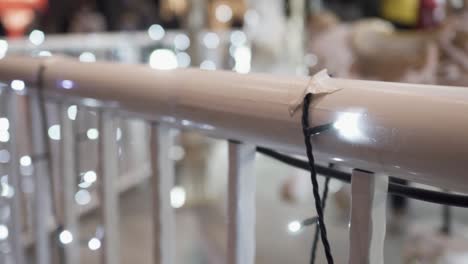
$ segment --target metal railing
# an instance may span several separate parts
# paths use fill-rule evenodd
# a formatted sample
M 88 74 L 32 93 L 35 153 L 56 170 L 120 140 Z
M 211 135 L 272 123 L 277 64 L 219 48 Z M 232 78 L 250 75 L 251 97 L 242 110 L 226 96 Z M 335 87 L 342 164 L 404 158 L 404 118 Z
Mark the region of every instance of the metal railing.
M 248 42 L 245 35 L 242 31 L 225 32 L 202 32 L 195 36 L 191 36 L 194 43 L 190 43 L 189 36 L 180 31 L 166 31 L 156 26 L 156 32 L 152 27 L 146 32 L 104 33 L 92 34 L 50 35 L 40 41 L 31 39 L 8 40 L 8 44 L 2 40 L 0 54 L 35 56 L 33 57 L 48 57 L 54 54 L 77 57 L 81 61 L 90 63 L 99 60 L 107 60 L 129 63 L 149 63 L 152 67 L 150 56 L 152 52 L 162 50 L 170 52 L 172 56 L 176 56 L 178 67 L 186 67 L 191 64 L 199 64 L 194 53 L 202 52 L 205 60 L 201 62 L 200 68 L 206 64 L 211 67 L 236 67 L 240 65 L 242 69 L 250 68 L 250 61 L 243 60 L 240 64 L 236 62 L 235 50 L 248 48 Z M 85 182 L 86 175 L 96 175 L 96 165 L 94 151 L 97 140 L 88 139 L 87 132 L 97 132 L 97 118 L 93 108 L 82 107 L 72 104 L 68 105 L 60 104 L 59 108 L 52 105 L 47 107 L 47 115 L 52 117 L 48 120 L 49 132 L 49 137 L 54 134 L 51 143 L 52 149 L 61 148 L 56 134 L 67 126 L 59 127 L 65 117 L 61 117 L 61 111 L 65 111 L 68 118 L 73 120 L 73 138 L 77 138 L 77 144 L 74 148 L 79 153 L 76 158 L 79 188 L 75 190 L 75 200 L 85 196 L 83 201 L 75 201 L 79 204 L 78 209 L 80 215 L 86 214 L 99 206 L 99 194 L 96 187 L 99 183 L 99 173 L 97 183 L 91 184 Z M 151 175 L 148 147 L 145 142 L 148 137 L 148 129 L 144 122 L 135 118 L 117 117 L 119 146 L 119 177 L 117 177 L 117 192 L 123 192 L 139 185 Z M 25 245 L 29 247 L 34 242 L 32 214 L 32 197 L 26 195 L 23 202 L 26 208 L 23 217 L 27 219 L 27 223 L 23 230 Z M 57 161 L 52 164 L 54 177 L 61 177 L 60 173 L 65 169 L 59 166 L 64 164 L 59 157 L 54 157 Z M 62 202 L 61 191 L 56 188 L 51 202 L 60 208 Z M 207 35 L 217 43 L 218 47 L 207 47 L 208 41 L 194 41 L 193 38 L 203 40 Z M 22 146 L 19 157 L 29 157 L 30 150 Z M 56 220 L 49 224 L 49 231 L 54 232 L 59 227 Z M 10 253 L 0 254 L 0 263 L 4 258 Z M 171 130 L 171 138 L 179 131 Z M 20 115 L 23 120 L 26 113 L 22 111 Z M 96 233 L 102 233 L 98 225 Z M 26 169 L 31 170 L 32 165 L 27 165 Z M 76 259 L 80 255 L 72 254 Z M 79 262 L 78 258 L 73 262 Z M 179 147 L 175 145 L 172 149 Z M 156 40 L 154 35 L 158 35 Z
M 385 234 L 385 202 L 389 175 L 454 191 L 464 192 L 468 187 L 465 175 L 468 153 L 468 141 L 465 136 L 467 124 L 464 120 L 464 114 L 468 109 L 468 91 L 464 88 L 338 79 L 328 77 L 324 71 L 312 77 L 283 77 L 259 74 L 239 74 L 230 72 L 187 69 L 157 70 L 145 66 L 104 63 L 81 63 L 75 60 L 58 57 L 37 58 L 19 57 L 6 57 L 0 61 L 0 79 L 5 84 L 3 89 L 9 96 L 9 125 L 11 165 L 9 176 L 13 190 L 21 190 L 19 182 L 18 127 L 22 121 L 17 115 L 22 111 L 29 115 L 32 150 L 31 158 L 34 163 L 34 238 L 36 263 L 47 264 L 51 262 L 48 211 L 54 209 L 47 197 L 47 190 L 54 187 L 51 175 L 50 152 L 45 124 L 47 116 L 46 103 L 60 106 L 61 139 L 60 144 L 62 181 L 64 209 L 58 219 L 59 231 L 72 236 L 76 231 L 79 214 L 73 196 L 76 192 L 76 159 L 74 151 L 66 151 L 75 147 L 73 123 L 68 116 L 68 105 L 75 105 L 96 111 L 99 135 L 98 158 L 98 172 L 101 177 L 99 192 L 103 216 L 103 263 L 118 263 L 118 190 L 115 179 L 118 165 L 115 116 L 130 116 L 140 118 L 151 124 L 151 162 L 153 200 L 154 254 L 156 263 L 173 263 L 175 251 L 173 235 L 174 229 L 174 212 L 170 205 L 170 191 L 174 183 L 174 169 L 168 153 L 171 144 L 170 127 L 199 131 L 208 136 L 229 140 L 228 245 L 227 263 L 255 263 L 255 179 L 252 175 L 256 146 L 263 146 L 293 154 L 305 154 L 299 107 L 306 92 L 317 94 L 310 109 L 312 125 L 332 124 L 333 129 L 312 138 L 318 161 L 336 163 L 352 168 L 352 191 L 349 263 L 381 263 L 383 259 L 383 242 Z M 16 263 L 24 263 L 24 241 L 21 224 L 21 197 L 12 195 L 11 241 Z M 64 248 L 66 263 L 77 263 L 77 241 L 71 239 Z

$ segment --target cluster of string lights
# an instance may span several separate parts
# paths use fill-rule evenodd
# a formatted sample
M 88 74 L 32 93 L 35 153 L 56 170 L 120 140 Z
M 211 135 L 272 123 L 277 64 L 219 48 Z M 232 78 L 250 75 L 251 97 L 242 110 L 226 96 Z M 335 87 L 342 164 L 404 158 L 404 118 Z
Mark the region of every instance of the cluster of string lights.
M 310 137 L 333 128 L 344 132 L 339 135 L 346 139 L 355 140 L 364 140 L 365 136 L 356 126 L 361 116 L 359 113 L 346 113 L 334 123 L 312 128 L 309 125 L 309 108 L 313 95 L 309 94 L 304 98 L 302 123 L 308 161 L 295 158 L 264 148 L 258 148 L 259 152 L 284 162 L 290 165 L 310 171 L 317 216 L 300 221 L 289 222 L 288 229 L 292 232 L 297 232 L 307 226 L 316 226 L 311 252 L 311 264 L 315 261 L 318 239 L 321 238 L 328 263 L 334 263 L 323 215 L 326 204 L 330 179 L 334 178 L 345 182 L 350 182 L 351 178 L 349 174 L 315 164 Z M 149 58 L 150 67 L 161 70 L 169 70 L 181 67 L 188 67 L 192 64 L 191 58 L 187 52 L 191 44 L 190 39 L 187 35 L 180 33 L 174 37 L 174 49 L 157 49 L 152 52 Z M 468 197 L 464 195 L 433 191 L 390 183 L 388 191 L 395 194 L 425 201 L 455 206 L 468 207 Z M 246 73 L 250 71 L 251 53 L 245 33 L 241 31 L 233 31 L 230 36 L 230 44 L 229 52 L 235 60 L 234 70 L 240 73 Z M 91 194 L 88 190 L 98 179 L 96 171 L 91 170 L 80 173 L 79 191 L 75 195 L 76 204 L 85 205 L 91 201 Z M 185 190 L 181 187 L 176 186 L 171 191 L 171 203 L 174 208 L 179 208 L 183 206 L 186 200 Z M 220 37 L 215 32 L 208 32 L 203 35 L 202 43 L 206 49 L 217 49 L 221 43 Z M 147 32 L 151 39 L 158 41 L 164 38 L 166 33 L 162 25 L 152 25 Z M 9 141 L 9 119 L 0 117 L 0 142 L 5 143 Z M 100 248 L 103 235 L 99 227 L 95 235 L 87 241 L 88 248 L 94 251 Z M 221 4 L 216 10 L 216 16 L 218 20 L 226 22 L 232 18 L 232 11 Z M 29 40 L 34 46 L 39 46 L 46 40 L 43 31 L 33 30 L 29 36 Z M 58 237 L 61 244 L 68 245 L 76 239 L 74 234 L 68 230 L 60 230 Z M 12 198 L 14 191 L 3 176 L 0 180 L 2 188 L 1 197 Z M 56 124 L 48 127 L 48 137 L 53 140 L 61 140 L 60 125 Z M 20 158 L 20 164 L 25 175 L 32 173 L 27 171 L 33 164 L 31 157 L 26 155 Z M 91 63 L 97 61 L 94 53 L 86 51 L 79 55 L 79 61 Z M 85 134 L 86 140 L 99 140 L 99 131 L 95 128 L 89 128 Z M 218 67 L 213 60 L 203 60 L 199 67 L 206 70 L 213 70 Z M 13 80 L 10 86 L 14 91 L 21 92 L 25 89 L 25 83 L 20 80 Z M 68 107 L 68 118 L 75 121 L 78 110 L 76 104 Z M 317 179 L 317 174 L 324 174 L 326 178 L 323 191 L 320 195 Z M 0 241 L 7 239 L 9 234 L 8 226 L 0 224 Z M 0 58 L 5 55 L 9 45 L 6 41 L 0 39 Z M 10 158 L 7 150 L 0 150 L 0 163 L 7 163 Z M 73 89 L 73 82 L 69 80 L 63 80 L 61 84 L 64 89 Z M 41 56 L 50 56 L 51 52 L 43 50 L 37 53 Z M 119 129 L 117 141 L 121 138 L 122 133 Z M 340 157 L 335 157 L 335 161 L 343 161 Z

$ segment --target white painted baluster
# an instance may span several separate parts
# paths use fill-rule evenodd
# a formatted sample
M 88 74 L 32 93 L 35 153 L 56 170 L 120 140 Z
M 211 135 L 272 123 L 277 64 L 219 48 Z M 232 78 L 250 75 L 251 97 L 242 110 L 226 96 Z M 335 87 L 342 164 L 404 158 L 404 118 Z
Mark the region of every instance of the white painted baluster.
M 68 244 L 64 245 L 65 257 L 66 264 L 80 264 L 80 248 L 79 225 L 79 210 L 74 198 L 74 196 L 77 191 L 77 178 L 76 157 L 77 149 L 75 135 L 73 127 L 74 123 L 69 119 L 67 111 L 69 106 L 63 105 L 60 110 L 61 118 L 61 156 L 62 161 L 60 165 L 63 187 L 62 191 L 63 199 L 63 210 L 64 224 L 63 228 L 72 234 L 72 241 Z
M 352 174 L 351 193 L 352 197 L 351 212 L 350 235 L 349 264 L 384 264 L 383 256 L 384 242 L 386 227 L 386 202 L 388 183 L 388 176 L 376 175 L 373 173 L 355 169 Z
M 22 206 L 21 200 L 22 198 L 22 194 L 20 181 L 19 164 L 18 142 L 17 138 L 18 120 L 19 120 L 18 95 L 13 92 L 9 92 L 9 98 L 8 115 L 10 123 L 10 143 L 9 147 L 10 157 L 10 161 L 9 182 L 12 186 L 14 193 L 10 203 L 11 207 L 10 232 L 10 238 L 13 258 L 16 264 L 24 264 L 24 250 L 22 238 L 23 223 Z
M 241 143 L 229 142 L 229 163 L 228 186 L 228 243 L 227 264 L 255 264 L 255 177 L 254 172 L 255 146 Z
M 120 242 L 119 223 L 118 185 L 118 152 L 116 138 L 116 127 L 114 118 L 111 112 L 105 111 L 100 113 L 99 120 L 99 163 L 100 191 L 100 197 L 102 218 L 104 231 L 104 237 L 102 243 L 102 263 L 107 264 L 118 264 L 120 259 L 120 253 L 119 246 Z
M 161 264 L 170 264 L 175 263 L 175 231 L 174 224 L 175 218 L 173 208 L 171 207 L 170 192 L 174 184 L 174 163 L 169 157 L 169 150 L 172 144 L 172 138 L 170 134 L 170 128 L 160 124 L 153 124 L 151 128 L 151 152 L 152 174 L 153 204 L 153 217 L 154 263 Z
M 32 135 L 32 153 L 34 169 L 34 225 L 36 264 L 50 264 L 51 260 L 49 231 L 48 227 L 50 222 L 51 205 L 50 170 L 48 157 L 50 157 L 46 146 L 48 137 L 45 134 L 45 118 L 41 109 L 39 94 L 31 89 L 29 92 L 29 110 L 31 119 Z

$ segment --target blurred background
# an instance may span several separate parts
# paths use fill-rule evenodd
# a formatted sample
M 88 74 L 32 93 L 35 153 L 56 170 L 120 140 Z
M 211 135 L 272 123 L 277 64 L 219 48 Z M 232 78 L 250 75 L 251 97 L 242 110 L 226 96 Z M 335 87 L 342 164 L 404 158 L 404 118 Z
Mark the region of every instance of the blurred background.
M 226 70 L 240 73 L 261 72 L 282 75 L 312 75 L 325 68 L 333 77 L 417 83 L 468 86 L 468 0 L 0 0 L 0 58 L 13 53 L 44 57 L 58 55 L 75 57 L 86 64 L 104 60 L 125 63 L 142 63 L 157 69 L 197 67 L 207 70 Z M 226 252 L 227 143 L 187 131 L 172 130 L 172 135 L 176 144 L 169 150 L 176 167 L 176 185 L 171 192 L 171 202 L 176 211 L 176 247 L 177 263 L 224 263 Z M 315 215 L 310 179 L 307 172 L 289 167 L 258 154 L 256 165 L 257 192 L 256 263 L 308 263 L 314 228 L 298 226 L 298 222 Z M 405 263 L 468 263 L 468 211 L 458 208 L 447 208 L 437 205 L 390 196 L 388 200 L 387 231 L 385 250 L 385 264 Z M 122 263 L 152 263 L 151 202 L 148 162 L 148 128 L 142 121 L 122 117 L 118 131 L 120 170 L 118 180 L 119 191 L 120 237 Z M 78 155 L 80 160 L 75 199 L 81 210 L 79 234 L 57 233 L 53 241 L 58 250 L 72 239 L 79 239 L 81 246 L 80 263 L 100 263 L 101 216 L 97 191 L 100 179 L 96 169 L 98 130 L 95 110 L 69 105 L 67 109 L 69 119 L 77 123 L 79 139 Z M 330 194 L 325 215 L 336 263 L 345 263 L 348 256 L 349 186 L 331 179 Z M 9 200 L 13 195 L 6 174 L 0 178 L 0 263 L 14 263 L 8 241 Z M 30 234 L 32 208 L 31 181 L 32 167 L 30 142 L 25 140 L 20 147 L 25 234 Z M 48 134 L 55 160 L 59 160 L 60 122 L 56 105 L 49 104 Z M 8 144 L 7 121 L 0 119 L 0 148 Z M 7 149 L 0 149 L 0 170 L 7 167 L 10 157 Z M 60 203 L 52 187 L 51 208 Z M 317 263 L 325 263 L 320 245 Z M 53 169 L 54 179 L 61 179 L 57 165 Z M 24 123 L 22 133 L 27 134 L 28 124 Z M 0 113 L 7 112 L 0 102 Z

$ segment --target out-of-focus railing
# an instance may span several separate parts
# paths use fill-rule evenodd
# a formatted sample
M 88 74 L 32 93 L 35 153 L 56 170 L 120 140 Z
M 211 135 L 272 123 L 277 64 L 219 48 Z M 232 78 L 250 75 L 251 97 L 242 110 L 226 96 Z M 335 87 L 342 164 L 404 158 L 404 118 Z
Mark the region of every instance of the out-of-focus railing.
M 73 237 L 76 231 L 79 212 L 74 201 L 90 200 L 82 190 L 96 179 L 92 172 L 79 175 L 77 153 L 77 140 L 98 140 L 96 148 L 84 153 L 95 153 L 96 170 L 100 177 L 98 192 L 103 214 L 103 229 L 89 247 L 103 247 L 103 263 L 118 263 L 118 183 L 115 179 L 119 165 L 119 134 L 116 123 L 116 116 L 139 118 L 150 124 L 151 141 L 142 143 L 138 150 L 150 148 L 154 217 L 155 259 L 156 263 L 174 263 L 173 210 L 170 205 L 170 191 L 174 183 L 173 161 L 168 157 L 171 140 L 170 127 L 199 131 L 205 135 L 229 140 L 228 247 L 227 263 L 255 263 L 255 179 L 252 174 L 256 146 L 264 146 L 295 154 L 304 154 L 300 106 L 306 91 L 317 94 L 311 108 L 311 124 L 316 125 L 330 124 L 333 128 L 312 139 L 319 161 L 342 164 L 353 169 L 349 263 L 376 263 L 382 260 L 385 225 L 385 202 L 388 174 L 454 191 L 465 191 L 468 187 L 465 175 L 468 143 L 464 133 L 468 127 L 463 114 L 467 111 L 468 92 L 465 88 L 349 80 L 330 78 L 324 71 L 312 77 L 285 77 L 193 69 L 176 69 L 174 57 L 166 51 L 157 55 L 152 67 L 106 63 L 87 63 L 59 57 L 41 58 L 7 57 L 0 61 L 0 78 L 4 83 L 3 91 L 9 96 L 9 120 L 3 135 L 9 134 L 11 168 L 7 181 L 15 191 L 20 190 L 18 165 L 34 164 L 33 189 L 30 194 L 34 197 L 32 222 L 35 242 L 35 260 L 40 264 L 51 263 L 49 219 L 52 214 L 56 220 L 55 230 L 63 243 L 66 263 L 76 262 L 77 242 Z M 13 257 L 19 264 L 24 256 L 24 242 L 21 222 L 11 221 Z M 93 128 L 85 130 L 76 129 L 80 116 L 70 115 L 70 105 L 90 110 L 96 115 Z M 31 153 L 27 163 L 18 153 L 19 138 L 31 138 Z M 10 198 L 13 219 L 23 219 L 20 196 L 12 194 Z M 47 108 L 56 106 L 60 125 L 55 130 L 47 125 L 51 115 Z M 61 139 L 55 152 L 47 137 Z M 82 180 L 79 192 L 75 183 L 77 176 Z M 61 199 L 47 197 L 49 189 Z M 60 173 L 54 177 L 54 163 Z M 64 201 L 60 205 L 52 201 Z M 22 112 L 26 119 L 19 118 Z M 22 136 L 21 131 L 30 131 Z
M 144 63 L 154 67 L 174 67 L 183 68 L 195 65 L 205 69 L 228 68 L 246 72 L 250 71 L 250 44 L 245 34 L 240 30 L 229 32 L 200 32 L 195 38 L 181 31 L 167 31 L 155 24 L 145 32 L 54 35 L 45 35 L 40 31 L 34 31 L 26 38 L 6 41 L 0 40 L 0 56 L 22 55 L 43 58 L 55 55 L 75 57 L 82 62 L 91 63 L 98 61 L 117 61 L 123 63 Z M 51 221 L 44 223 L 51 234 L 59 231 L 66 219 L 74 219 L 73 224 L 60 233 L 65 242 L 71 240 L 69 234 L 75 234 L 74 241 L 78 236 L 77 217 L 98 207 L 100 202 L 98 184 L 101 178 L 98 168 L 96 151 L 99 137 L 98 122 L 99 118 L 93 108 L 72 104 L 46 104 L 47 121 L 47 137 L 49 138 L 52 158 L 58 161 L 51 164 L 52 175 L 50 189 L 54 215 Z M 138 119 L 124 116 L 116 119 L 119 160 L 118 167 L 119 177 L 115 178 L 115 192 L 123 192 L 147 180 L 151 174 L 147 142 L 149 129 L 145 123 Z M 35 242 L 34 203 L 33 188 L 35 184 L 32 178 L 35 161 L 29 140 L 19 140 L 17 154 L 10 150 L 4 149 L 0 152 L 3 164 L 17 164 L 16 156 L 21 161 L 20 172 L 23 197 L 19 202 L 24 210 L 21 217 L 24 222 L 22 226 L 22 241 L 25 249 Z M 18 99 L 19 108 L 15 112 L 21 120 L 16 131 L 11 130 L 8 134 L 13 139 L 13 133 L 20 131 L 18 138 L 28 138 L 27 130 L 32 126 L 26 121 L 28 114 L 23 110 L 27 102 L 22 99 Z M 0 254 L 0 263 L 24 263 L 9 245 L 3 243 L 8 249 L 6 254 Z M 74 250 L 66 250 L 67 263 L 79 263 L 78 245 L 69 245 Z M 14 188 L 11 182 L 9 176 L 2 177 L 2 191 L 8 196 Z M 99 243 L 103 233 L 98 226 L 94 245 L 88 245 L 91 249 Z M 3 103 L 2 115 L 10 116 L 7 106 Z M 0 227 L 8 227 L 8 219 L 0 219 Z M 199 52 L 203 54 L 203 60 L 198 61 L 194 55 Z M 3 93 L 2 100 L 8 101 L 9 94 Z M 76 175 L 76 177 L 62 178 L 66 173 Z M 171 130 L 171 140 L 177 134 L 177 130 Z M 2 211 L 9 210 L 10 206 L 4 205 Z M 69 150 L 78 154 L 69 156 Z M 3 133 L 6 144 L 10 141 Z M 68 197 L 63 197 L 63 193 L 70 193 Z M 4 122 L 11 122 L 7 116 Z M 73 123 L 67 126 L 67 120 Z M 62 186 L 70 187 L 62 190 Z

